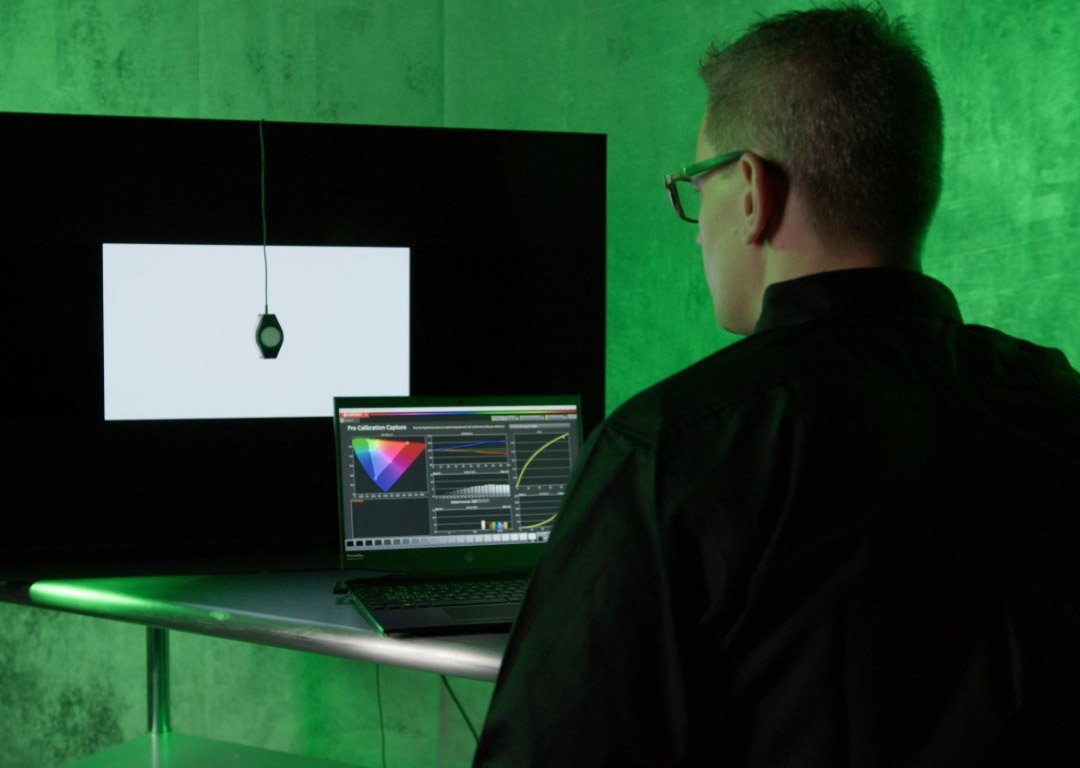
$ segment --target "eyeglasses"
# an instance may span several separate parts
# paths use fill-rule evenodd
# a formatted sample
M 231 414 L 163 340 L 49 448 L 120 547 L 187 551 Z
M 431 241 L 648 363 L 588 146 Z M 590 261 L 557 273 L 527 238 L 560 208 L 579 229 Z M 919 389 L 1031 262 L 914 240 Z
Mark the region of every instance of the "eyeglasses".
M 663 180 L 675 212 L 682 220 L 697 224 L 700 206 L 700 190 L 695 184 L 695 180 L 702 175 L 739 159 L 747 150 L 732 151 L 694 164 L 673 173 L 667 174 Z

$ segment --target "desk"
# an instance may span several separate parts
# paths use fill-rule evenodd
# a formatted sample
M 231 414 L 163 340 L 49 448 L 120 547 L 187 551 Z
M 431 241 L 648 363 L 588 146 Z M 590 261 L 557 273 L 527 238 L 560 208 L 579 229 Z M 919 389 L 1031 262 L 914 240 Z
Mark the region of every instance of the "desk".
M 430 637 L 382 637 L 372 630 L 347 597 L 331 594 L 332 585 L 344 574 L 335 570 L 225 575 L 131 577 L 37 581 L 30 586 L 27 604 L 147 625 L 148 734 L 83 761 L 70 768 L 157 766 L 176 768 L 211 765 L 250 766 L 341 768 L 343 764 L 239 746 L 169 731 L 168 691 L 168 630 L 172 629 L 488 681 L 495 681 L 506 640 L 505 633 Z

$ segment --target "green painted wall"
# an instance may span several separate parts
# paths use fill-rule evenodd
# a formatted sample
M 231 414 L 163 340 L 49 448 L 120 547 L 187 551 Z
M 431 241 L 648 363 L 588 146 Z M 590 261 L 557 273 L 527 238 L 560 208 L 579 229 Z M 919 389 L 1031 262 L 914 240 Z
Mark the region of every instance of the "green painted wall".
M 705 93 L 695 74 L 696 61 L 710 40 L 736 35 L 757 14 L 809 6 L 807 2 L 712 0 L 307 0 L 0 0 L 0 110 L 17 111 L 311 121 L 604 132 L 609 135 L 607 408 L 734 339 L 714 326 L 692 229 L 667 209 L 660 176 L 691 159 Z M 951 0 L 882 0 L 886 10 L 907 14 L 937 76 L 946 112 L 945 192 L 923 256 L 925 270 L 954 288 L 966 317 L 1062 350 L 1080 363 L 1080 263 L 1075 246 L 1080 227 L 1080 9 L 1073 0 L 955 2 Z M 138 733 L 144 725 L 143 632 L 135 627 L 0 604 L 0 767 L 53 766 Z M 375 766 L 380 760 L 373 666 L 199 637 L 175 635 L 174 721 L 188 732 Z M 468 765 L 472 740 L 433 675 L 386 669 L 383 678 L 389 766 Z M 474 718 L 481 719 L 491 685 L 455 680 Z M 557 226 L 537 211 L 537 226 Z M 423 192 L 438 195 L 436 179 Z

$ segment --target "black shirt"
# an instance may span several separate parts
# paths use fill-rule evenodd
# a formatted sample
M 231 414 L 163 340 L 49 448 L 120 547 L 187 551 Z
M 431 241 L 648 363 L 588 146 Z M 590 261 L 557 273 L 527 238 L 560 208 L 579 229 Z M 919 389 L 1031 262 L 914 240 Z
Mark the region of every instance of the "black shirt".
M 1061 353 L 963 322 L 953 296 L 942 283 L 906 270 L 860 269 L 823 273 L 769 286 L 754 333 L 637 396 L 613 413 L 589 438 L 511 637 L 475 760 L 476 766 L 867 766 L 1070 765 L 1080 762 L 1080 378 Z

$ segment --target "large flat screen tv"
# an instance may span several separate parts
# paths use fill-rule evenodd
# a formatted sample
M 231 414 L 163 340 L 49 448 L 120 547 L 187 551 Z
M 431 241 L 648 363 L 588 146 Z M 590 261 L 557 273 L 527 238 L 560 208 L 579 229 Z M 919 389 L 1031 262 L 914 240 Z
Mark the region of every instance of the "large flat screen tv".
M 338 555 L 332 396 L 580 394 L 586 433 L 602 417 L 605 249 L 605 137 L 585 134 L 144 118 L 0 114 L 4 180 L 0 200 L 5 371 L 3 434 L 4 534 L 0 547 L 0 578 L 335 567 Z M 265 313 L 277 316 L 284 338 L 277 358 L 264 358 L 255 341 L 256 326 Z

